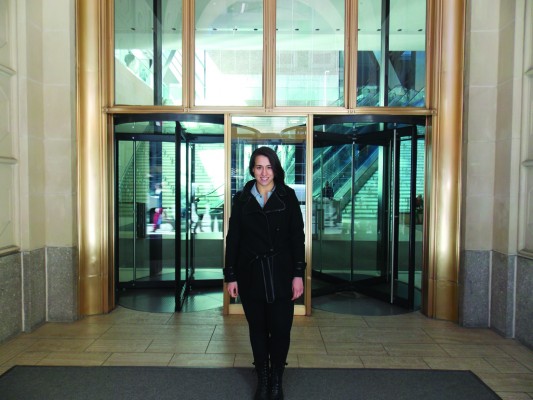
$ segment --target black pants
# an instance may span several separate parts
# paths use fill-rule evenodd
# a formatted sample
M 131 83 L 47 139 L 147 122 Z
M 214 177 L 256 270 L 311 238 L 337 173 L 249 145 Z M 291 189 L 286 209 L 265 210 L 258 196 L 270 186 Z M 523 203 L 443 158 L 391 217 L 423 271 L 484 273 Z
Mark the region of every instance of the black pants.
M 261 363 L 270 360 L 273 365 L 283 365 L 285 364 L 290 344 L 290 333 L 293 321 L 294 307 L 294 302 L 290 299 L 277 299 L 272 303 L 268 303 L 264 300 L 251 298 L 241 298 L 242 304 L 249 327 L 250 340 L 255 363 Z

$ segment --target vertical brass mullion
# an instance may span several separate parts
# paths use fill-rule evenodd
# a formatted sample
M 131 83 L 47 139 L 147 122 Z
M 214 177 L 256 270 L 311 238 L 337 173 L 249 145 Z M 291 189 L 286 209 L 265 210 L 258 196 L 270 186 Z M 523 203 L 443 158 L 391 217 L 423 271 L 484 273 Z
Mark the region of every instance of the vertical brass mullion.
M 76 4 L 76 19 L 77 33 L 76 37 L 77 89 L 77 102 L 76 129 L 77 133 L 78 225 L 78 261 L 79 265 L 78 284 L 78 306 L 80 315 L 91 315 L 109 312 L 113 305 L 113 298 L 108 294 L 113 285 L 111 272 L 112 268 L 110 245 L 111 232 L 108 228 L 110 223 L 109 206 L 110 195 L 109 190 L 109 139 L 106 133 L 107 122 L 105 112 L 105 104 L 109 97 L 105 88 L 110 68 L 106 69 L 104 61 L 110 55 L 106 51 L 106 26 L 108 22 L 106 18 L 106 1 L 78 0 Z
M 305 225 L 305 255 L 307 264 L 305 273 L 304 288 L 305 286 L 304 297 L 305 315 L 311 315 L 312 311 L 312 241 L 312 224 L 313 202 L 313 136 L 314 126 L 313 113 L 307 114 L 306 157 L 306 177 L 305 182 L 307 190 L 306 189 Z
M 183 91 L 182 95 L 183 101 L 183 106 L 185 110 L 194 106 L 194 90 L 195 86 L 194 71 L 195 49 L 195 7 L 194 0 L 183 0 L 183 7 L 182 48 L 183 66 L 182 73 Z
M 109 1 L 104 4 L 106 5 L 104 11 L 106 16 L 103 18 L 105 37 L 111 39 L 106 43 L 107 45 L 104 49 L 106 55 L 104 60 L 105 78 L 105 84 L 103 88 L 105 92 L 105 106 L 113 106 L 115 103 L 115 68 L 114 59 L 115 61 L 114 52 L 115 46 L 114 23 L 114 1 Z
M 345 13 L 346 11 L 345 26 L 345 65 L 345 92 L 346 106 L 348 109 L 352 109 L 356 108 L 357 90 L 357 69 L 358 27 L 358 0 L 346 0 Z
M 231 115 L 225 112 L 224 119 L 224 177 L 225 175 L 224 197 L 223 232 L 223 256 L 225 261 L 226 241 L 226 237 L 229 224 L 229 219 L 231 211 L 231 205 L 232 201 L 231 194 Z M 224 281 L 223 286 L 223 314 L 228 316 L 230 307 L 230 297 L 226 289 L 227 285 Z
M 266 110 L 272 110 L 275 106 L 275 71 L 276 49 L 276 0 L 264 0 L 263 25 L 263 100 L 263 105 Z
M 438 35 L 440 28 L 437 9 L 435 2 L 428 0 L 426 12 L 426 107 L 436 109 L 437 105 L 435 94 L 434 86 L 439 82 L 437 69 L 435 67 L 438 63 L 440 52 L 439 45 L 441 40 Z M 422 313 L 430 318 L 434 317 L 435 282 L 436 282 L 434 263 L 430 258 L 435 252 L 436 237 L 430 228 L 433 218 L 431 215 L 435 208 L 430 206 L 424 208 L 424 233 L 422 283 Z M 437 147 L 434 138 L 436 118 L 427 118 L 425 141 L 426 155 L 425 160 L 425 171 L 426 169 L 424 203 L 430 205 L 436 197 L 436 189 L 435 178 L 433 172 L 434 158 L 438 154 L 433 150 Z
M 438 113 L 432 125 L 431 139 L 431 199 L 428 217 L 428 278 L 427 303 L 423 308 L 429 317 L 457 322 L 459 309 L 458 298 L 459 288 L 458 275 L 459 271 L 461 194 L 461 163 L 462 155 L 463 105 L 465 14 L 466 0 L 436 0 L 435 19 L 438 25 L 435 50 L 437 62 L 433 65 L 435 70 L 432 75 L 437 89 L 433 96 Z
M 102 271 L 104 284 L 103 295 L 104 312 L 109 312 L 115 308 L 115 270 L 114 266 L 115 232 L 115 193 L 114 189 L 115 185 L 114 161 L 115 157 L 113 134 L 113 115 L 102 111 L 103 115 L 102 126 L 103 141 L 106 145 L 102 150 L 104 163 L 102 166 L 102 174 L 107 192 L 102 200 L 107 206 L 107 224 L 105 225 L 102 240 L 106 242 L 106 261 L 102 264 L 107 267 Z M 102 45 L 103 51 L 102 63 L 104 67 L 103 84 L 102 90 L 103 94 L 104 108 L 115 105 L 115 36 L 114 1 L 107 1 L 103 10 L 105 14 L 103 18 L 104 24 L 102 31 L 105 38 L 110 38 L 110 40 L 104 40 Z
M 427 0 L 426 4 L 426 84 L 426 108 L 434 109 L 436 104 L 434 96 L 435 92 L 434 82 L 438 82 L 438 76 L 436 73 L 437 69 L 435 67 L 438 63 L 438 56 L 440 53 L 439 45 L 441 41 L 437 34 L 440 30 L 437 18 L 437 4 L 433 1 Z

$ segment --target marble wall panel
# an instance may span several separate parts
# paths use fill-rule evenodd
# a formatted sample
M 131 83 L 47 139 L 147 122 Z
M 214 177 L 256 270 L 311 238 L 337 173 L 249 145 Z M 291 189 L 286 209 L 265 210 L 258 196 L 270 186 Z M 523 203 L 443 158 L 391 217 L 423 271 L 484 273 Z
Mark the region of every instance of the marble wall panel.
M 73 247 L 47 247 L 47 254 L 48 288 L 48 321 L 72 321 L 78 319 L 78 304 L 77 300 L 78 296 L 77 285 L 78 280 L 77 249 Z
M 506 337 L 514 337 L 514 302 L 515 270 L 516 256 L 504 254 L 494 251 L 492 257 L 491 294 L 491 314 L 490 319 L 491 323 L 491 327 Z
M 516 317 L 515 338 L 527 346 L 533 349 L 533 260 L 518 256 L 517 262 L 516 305 Z
M 465 250 L 462 254 L 459 275 L 459 322 L 462 326 L 471 327 L 488 327 L 489 323 L 489 293 L 490 261 L 491 255 L 490 251 L 479 251 Z
M 46 321 L 46 284 L 45 249 L 42 248 L 31 251 L 23 252 L 23 264 L 22 273 L 23 277 L 24 309 L 24 313 L 23 330 L 29 333 Z
M 21 310 L 22 306 L 21 273 L 21 253 L 17 253 L 0 257 L 0 343 L 18 334 L 22 331 L 22 315 Z

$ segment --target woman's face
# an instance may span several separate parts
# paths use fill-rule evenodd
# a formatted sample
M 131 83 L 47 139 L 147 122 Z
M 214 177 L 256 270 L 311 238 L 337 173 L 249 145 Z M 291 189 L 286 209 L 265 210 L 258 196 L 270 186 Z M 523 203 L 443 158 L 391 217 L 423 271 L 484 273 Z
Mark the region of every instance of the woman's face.
M 274 184 L 274 172 L 267 156 L 259 155 L 255 157 L 255 164 L 253 170 L 254 174 L 257 184 L 261 186 L 265 190 L 269 191 L 273 188 Z

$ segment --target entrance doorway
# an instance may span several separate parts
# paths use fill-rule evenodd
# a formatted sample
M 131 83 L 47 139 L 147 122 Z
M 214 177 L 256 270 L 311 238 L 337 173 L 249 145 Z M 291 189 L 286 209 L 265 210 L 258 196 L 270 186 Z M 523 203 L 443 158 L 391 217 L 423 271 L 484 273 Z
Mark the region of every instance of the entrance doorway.
M 313 296 L 335 293 L 352 292 L 379 299 L 385 302 L 412 310 L 420 309 L 421 303 L 423 216 L 424 196 L 425 118 L 409 117 L 341 116 L 316 116 L 314 124 L 313 180 Z
M 222 306 L 223 225 L 224 187 L 224 134 L 223 117 L 216 115 L 157 115 L 116 116 L 114 122 L 115 158 L 115 233 L 115 284 L 117 303 L 126 307 L 154 312 L 193 311 Z

